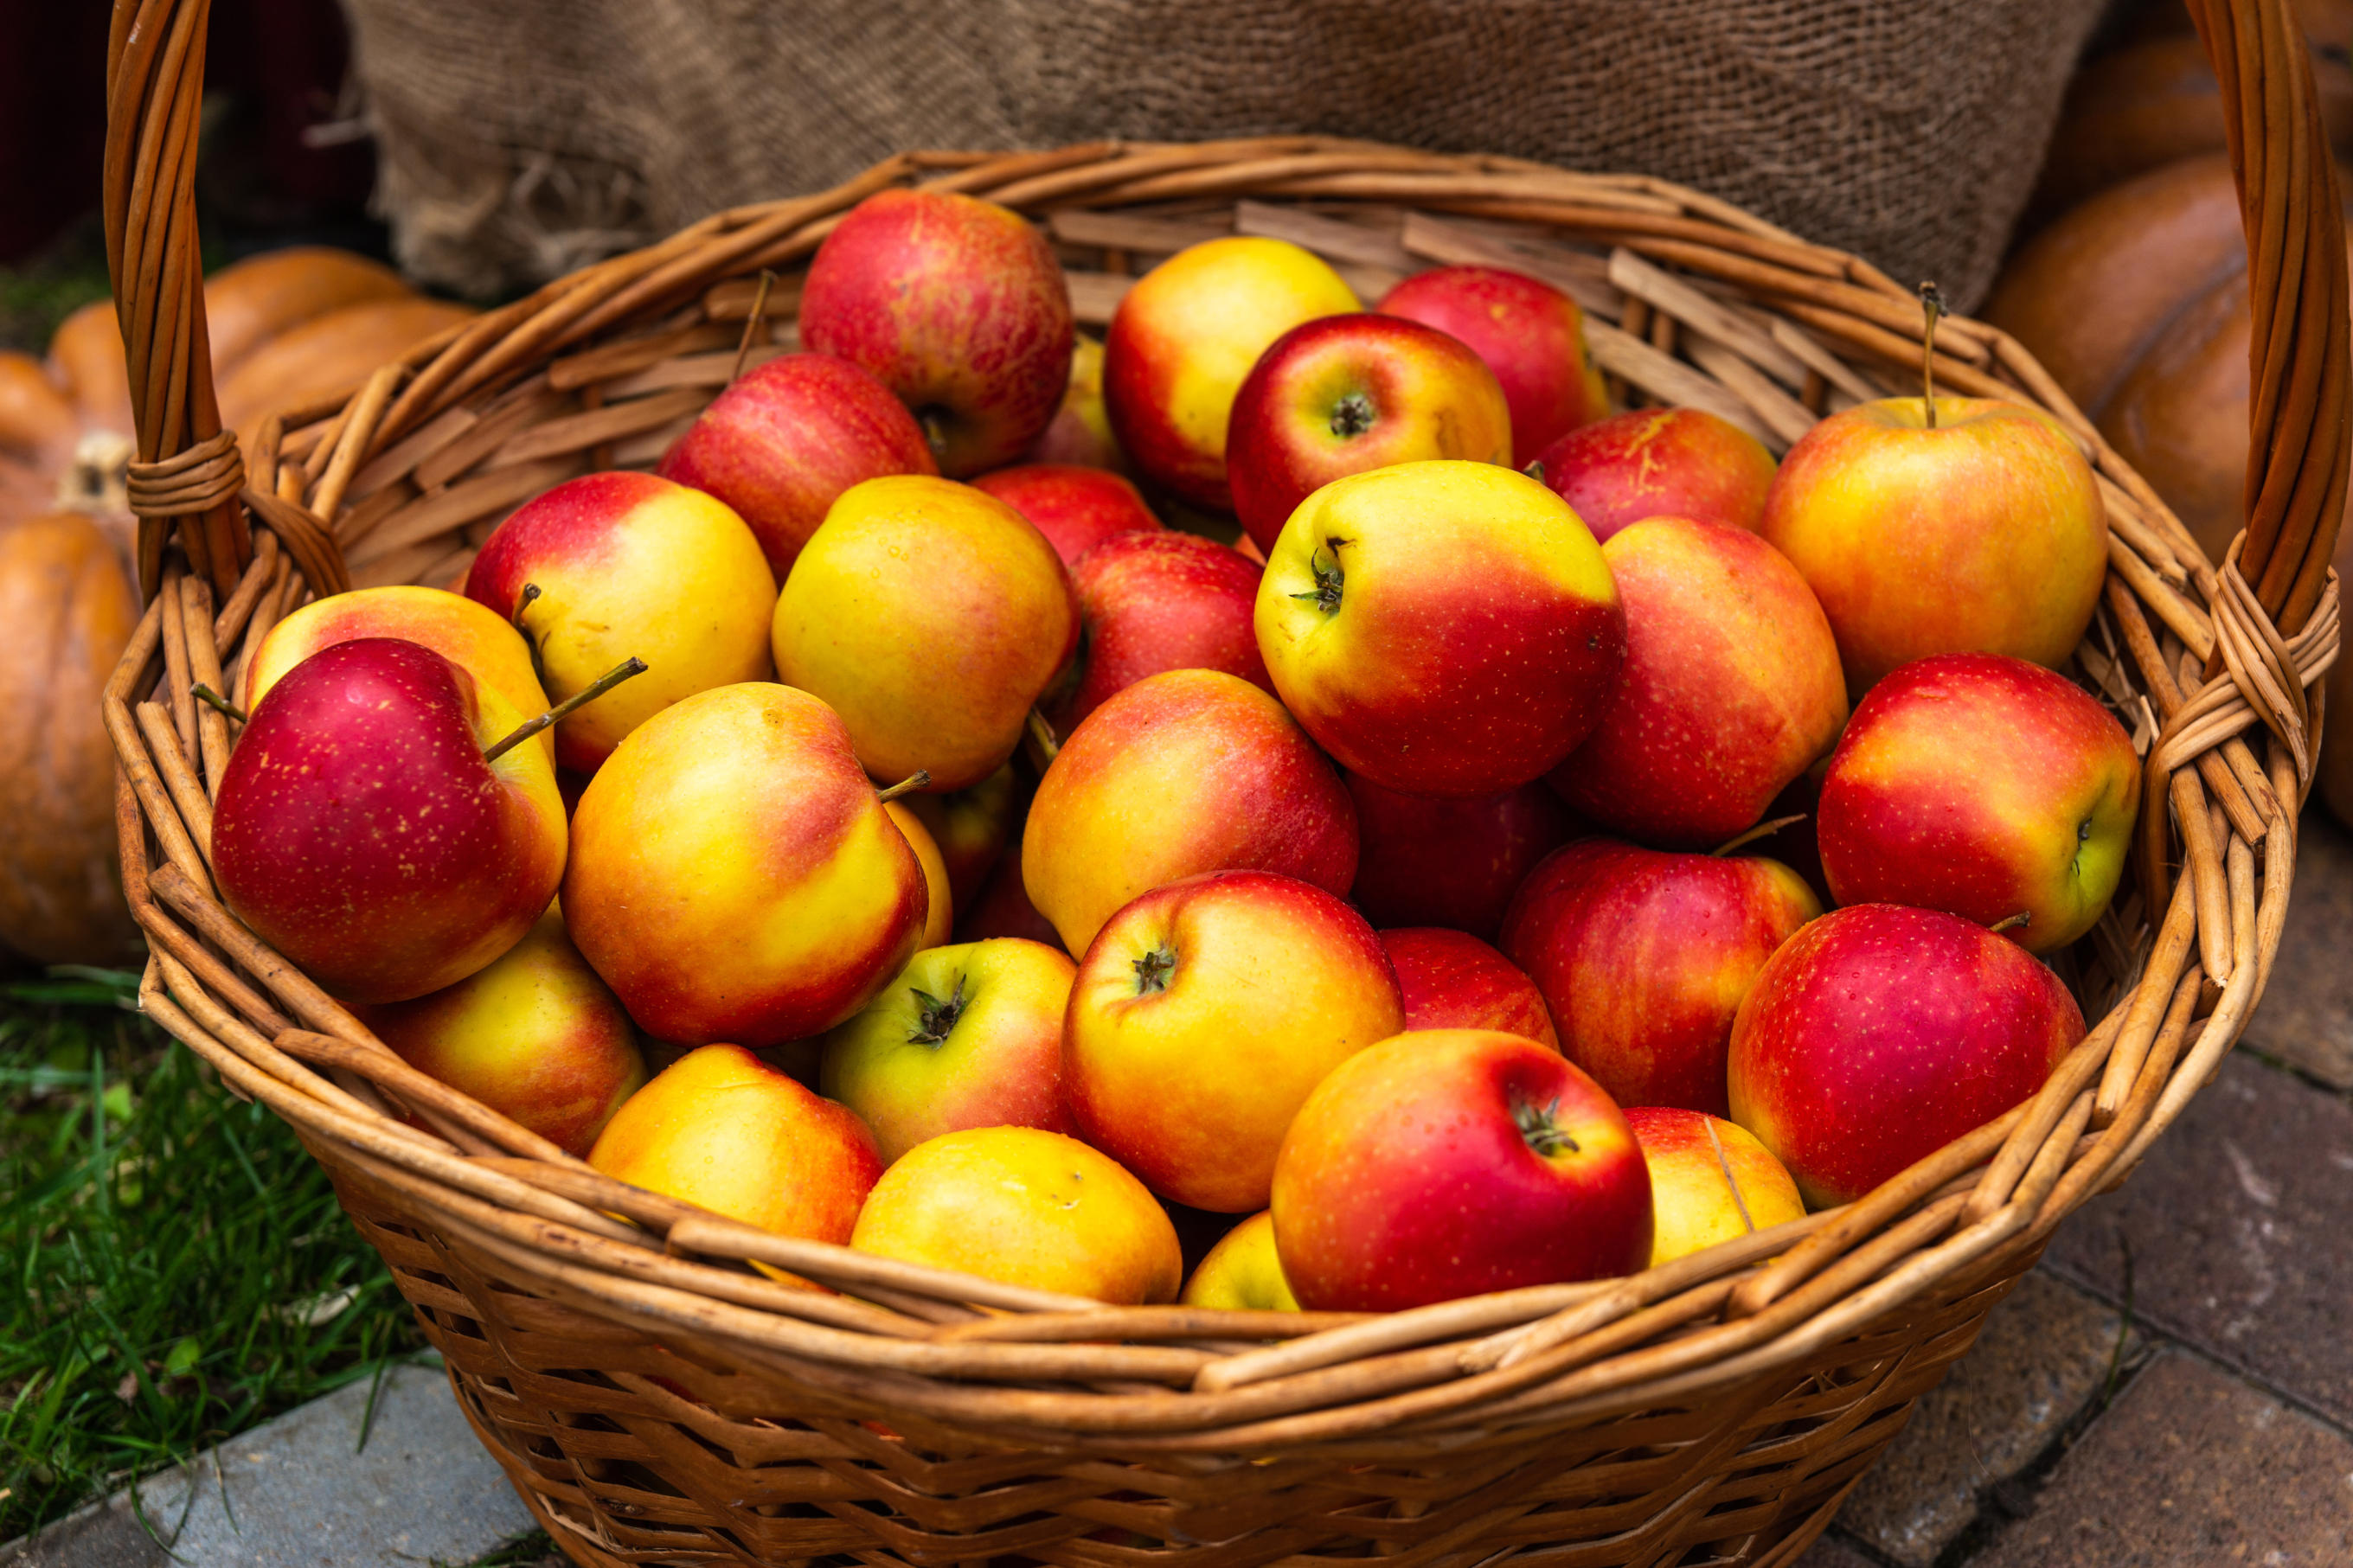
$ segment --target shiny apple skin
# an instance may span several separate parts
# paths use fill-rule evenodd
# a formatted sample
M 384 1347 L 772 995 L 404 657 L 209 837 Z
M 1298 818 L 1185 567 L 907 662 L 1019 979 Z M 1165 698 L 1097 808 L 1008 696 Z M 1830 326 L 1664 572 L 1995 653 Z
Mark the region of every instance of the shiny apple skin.
M 1158 531 L 1165 527 L 1131 482 L 1122 476 L 1100 468 L 1067 464 L 1030 463 L 982 473 L 971 481 L 973 487 L 1005 502 L 1030 521 L 1051 544 L 1066 567 L 1074 567 L 1081 557 L 1108 539 L 1132 531 Z
M 1482 1029 L 1520 1035 L 1557 1051 L 1560 1042 L 1543 997 L 1533 981 L 1493 946 L 1465 932 L 1437 926 L 1380 930 L 1378 937 L 1397 973 L 1409 1031 L 1455 1028 Z
M 1271 694 L 1273 689 L 1257 646 L 1252 616 L 1262 568 L 1238 552 L 1196 534 L 1159 531 L 1122 534 L 1095 545 L 1071 571 L 1082 626 L 1082 668 L 1076 690 L 1052 715 L 1057 730 L 1066 734 L 1114 694 L 1150 676 L 1175 669 L 1205 668 L 1230 673 Z
M 1493 942 L 1516 889 L 1536 864 L 1574 834 L 1577 820 L 1550 788 L 1537 782 L 1492 795 L 1452 797 L 1417 796 L 1388 789 L 1359 774 L 1346 773 L 1345 782 L 1356 808 L 1361 850 L 1351 896 L 1377 927 L 1444 926 Z
M 1758 527 L 1778 464 L 1757 437 L 1714 414 L 1692 407 L 1630 410 L 1582 426 L 1557 440 L 1540 454 L 1546 483 L 1575 510 L 1599 540 L 1605 542 L 1622 528 L 1654 515 L 1687 517 L 1752 531 Z
M 1654 1268 L 1715 1245 L 1803 1217 L 1805 1207 L 1793 1178 L 1754 1136 L 1732 1121 L 1682 1108 L 1628 1107 L 1624 1114 L 1641 1146 L 1651 1176 L 1655 1224 L 1651 1266 Z
M 1607 393 L 1585 342 L 1583 310 L 1570 296 L 1538 279 L 1501 268 L 1464 265 L 1436 268 L 1409 277 L 1388 291 L 1377 309 L 1421 322 L 1463 342 L 1491 368 L 1504 393 L 1513 435 L 1512 467 L 1524 468 L 1566 433 L 1608 415 Z

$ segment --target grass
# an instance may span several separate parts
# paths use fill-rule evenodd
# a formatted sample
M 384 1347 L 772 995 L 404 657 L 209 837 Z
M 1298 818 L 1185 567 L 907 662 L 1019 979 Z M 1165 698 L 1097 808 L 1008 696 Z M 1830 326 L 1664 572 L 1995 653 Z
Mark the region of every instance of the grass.
M 58 970 L 47 978 L 0 984 L 0 1542 L 37 1527 L 99 1496 L 414 1352 L 422 1342 L 380 1260 L 341 1214 L 324 1174 L 274 1115 L 229 1096 L 200 1061 L 129 1010 L 136 976 L 110 971 Z

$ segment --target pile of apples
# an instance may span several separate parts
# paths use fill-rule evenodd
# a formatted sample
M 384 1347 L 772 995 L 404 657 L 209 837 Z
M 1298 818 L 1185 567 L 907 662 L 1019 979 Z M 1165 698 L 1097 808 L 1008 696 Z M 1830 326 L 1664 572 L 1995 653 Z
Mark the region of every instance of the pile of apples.
M 1065 279 L 1040 232 L 1008 210 L 958 195 L 892 190 L 847 213 L 811 262 L 800 304 L 801 348 L 740 375 L 649 472 L 582 476 L 525 503 L 488 536 L 459 594 L 391 587 L 322 599 L 276 626 L 243 673 L 241 734 L 220 788 L 210 846 L 227 904 L 408 1059 L 617 1177 L 772 1230 L 1109 1302 L 1369 1311 L 1633 1270 L 1854 1196 L 2032 1093 L 2085 1028 L 2071 994 L 2042 959 L 2086 932 L 2116 889 L 2139 795 L 2136 748 L 2102 704 L 2058 673 L 2087 628 L 2108 559 L 2099 488 L 2073 441 L 2040 412 L 2000 401 L 1893 396 L 1826 417 L 1780 461 L 1725 419 L 1687 408 L 1609 413 L 1570 298 L 1512 271 L 1450 266 L 1408 279 L 1368 312 L 1323 259 L 1278 239 L 1222 237 L 1176 254 L 1133 285 L 1100 347 L 1076 341 Z M 1806 868 L 1734 851 L 1777 831 Z

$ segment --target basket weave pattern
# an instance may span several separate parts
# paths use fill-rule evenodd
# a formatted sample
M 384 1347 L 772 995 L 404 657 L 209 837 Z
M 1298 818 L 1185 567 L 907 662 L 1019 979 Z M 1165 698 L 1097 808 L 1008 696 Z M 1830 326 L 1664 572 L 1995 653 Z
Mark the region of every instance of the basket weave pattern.
M 1383 1317 L 1115 1309 L 769 1235 L 617 1183 L 408 1067 L 224 910 L 209 874 L 210 806 L 232 743 L 231 721 L 190 697 L 195 681 L 227 690 L 269 627 L 311 596 L 361 584 L 447 580 L 507 510 L 574 473 L 650 461 L 744 363 L 794 347 L 795 275 L 842 212 L 870 192 L 908 181 L 986 195 L 1045 220 L 1065 258 L 1081 321 L 1103 321 L 1139 264 L 1215 232 L 1273 233 L 1329 256 L 1365 293 L 1430 262 L 1494 261 L 1549 279 L 1579 298 L 1618 397 L 1710 407 L 1782 449 L 1824 412 L 1917 385 L 1919 310 L 1908 289 L 1720 202 L 1659 182 L 1317 139 L 901 156 L 828 193 L 722 213 L 659 245 L 586 268 L 425 345 L 331 405 L 289 411 L 241 454 L 213 410 L 188 177 L 204 34 L 203 0 L 121 0 L 114 36 L 107 227 L 139 416 L 142 571 L 153 601 L 108 690 L 125 889 L 152 948 L 141 998 L 155 1020 L 297 1129 L 416 1308 L 479 1435 L 563 1546 L 583 1563 L 944 1564 L 1011 1556 L 1083 1568 L 1241 1568 L 1372 1556 L 1419 1565 L 1790 1563 L 2070 1211 L 2126 1175 L 2236 1042 L 2278 950 L 2338 610 L 2327 563 L 2347 488 L 2347 281 L 2331 171 L 2285 0 L 2194 5 L 2231 103 L 2250 232 L 2257 390 L 2248 528 L 2221 571 L 2022 349 L 1981 323 L 1947 317 L 1936 333 L 1939 388 L 2047 408 L 2092 457 L 2109 513 L 2112 575 L 2074 671 L 2137 732 L 2150 782 L 2130 890 L 2063 963 L 2096 1026 L 2034 1099 L 1852 1204 L 1620 1280 L 1526 1289 Z M 844 1293 L 795 1290 L 746 1267 L 758 1261 Z

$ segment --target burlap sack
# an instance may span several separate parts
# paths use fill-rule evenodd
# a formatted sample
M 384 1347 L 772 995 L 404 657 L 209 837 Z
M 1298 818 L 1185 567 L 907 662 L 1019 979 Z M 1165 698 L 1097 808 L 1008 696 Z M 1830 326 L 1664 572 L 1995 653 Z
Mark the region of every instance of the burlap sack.
M 1108 136 L 1159 140 L 1310 131 L 1537 158 L 1577 168 L 1649 172 L 1727 197 L 1814 239 L 1859 251 L 1904 281 L 1936 277 L 1964 305 L 1981 297 L 2036 173 L 2073 63 L 2101 7 L 2094 0 L 345 0 L 381 158 L 379 197 L 403 264 L 422 278 L 477 295 L 536 282 L 731 205 L 820 188 L 905 147 L 1035 147 Z

